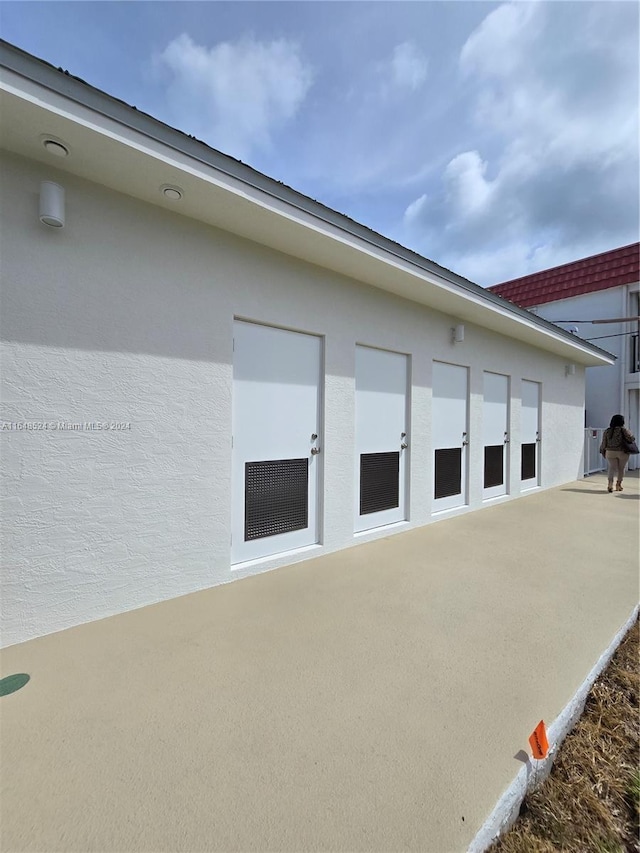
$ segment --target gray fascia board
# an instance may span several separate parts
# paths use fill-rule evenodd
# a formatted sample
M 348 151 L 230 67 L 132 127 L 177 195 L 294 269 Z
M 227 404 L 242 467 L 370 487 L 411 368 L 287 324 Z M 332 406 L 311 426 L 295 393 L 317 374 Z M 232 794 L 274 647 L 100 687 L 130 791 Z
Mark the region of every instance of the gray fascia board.
M 0 66 L 44 87 L 120 124 L 243 183 L 341 230 L 387 253 L 464 290 L 498 307 L 537 325 L 542 329 L 550 330 L 575 343 L 575 336 L 552 323 L 539 317 L 373 230 L 243 163 L 209 146 L 205 143 L 108 94 L 66 71 L 30 54 L 0 38 Z M 617 359 L 612 353 L 579 338 L 581 344 L 595 353 Z

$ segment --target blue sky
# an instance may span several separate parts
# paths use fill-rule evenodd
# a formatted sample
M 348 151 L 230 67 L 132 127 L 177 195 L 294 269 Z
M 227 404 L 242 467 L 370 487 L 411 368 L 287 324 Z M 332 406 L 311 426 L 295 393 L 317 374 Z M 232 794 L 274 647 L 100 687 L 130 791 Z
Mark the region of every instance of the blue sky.
M 639 11 L 636 2 L 431 2 L 294 2 L 228 2 L 3 2 L 0 6 L 0 34 L 5 39 L 174 126 L 485 286 L 638 240 L 638 147 Z

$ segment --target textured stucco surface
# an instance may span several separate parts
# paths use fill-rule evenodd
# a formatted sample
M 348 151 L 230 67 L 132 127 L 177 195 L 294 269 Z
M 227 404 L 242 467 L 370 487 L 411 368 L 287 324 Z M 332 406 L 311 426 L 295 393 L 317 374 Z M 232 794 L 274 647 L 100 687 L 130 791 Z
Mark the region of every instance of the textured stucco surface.
M 608 495 L 602 475 L 261 575 L 20 644 L 1 652 L 2 675 L 26 671 L 32 678 L 22 690 L 0 700 L 2 764 L 2 851 L 128 852 L 139 851 L 414 851 L 421 853 L 463 852 L 522 765 L 515 757 L 541 717 L 550 724 L 565 707 L 638 602 L 638 478 L 628 478 L 625 493 Z
M 412 374 L 408 520 L 397 532 L 432 522 L 431 376 L 434 359 L 470 367 L 468 510 L 482 507 L 482 371 L 509 374 L 511 425 L 509 497 L 519 496 L 520 387 L 523 378 L 543 383 L 541 481 L 543 489 L 576 479 L 581 471 L 584 370 L 565 376 L 565 360 L 469 324 L 462 344 L 452 345 L 450 329 L 459 319 L 446 316 L 74 177 L 10 155 L 3 156 L 0 232 L 2 259 L 2 420 L 10 422 L 125 422 L 132 428 L 119 432 L 1 431 L 3 501 L 2 646 L 218 584 L 389 534 L 387 529 L 354 538 L 354 346 L 359 343 L 410 354 Z M 316 549 L 234 567 L 230 565 L 232 336 L 233 316 L 323 335 L 325 362 L 321 542 Z M 49 230 L 37 221 L 38 185 L 44 179 L 60 181 L 66 187 L 66 228 Z

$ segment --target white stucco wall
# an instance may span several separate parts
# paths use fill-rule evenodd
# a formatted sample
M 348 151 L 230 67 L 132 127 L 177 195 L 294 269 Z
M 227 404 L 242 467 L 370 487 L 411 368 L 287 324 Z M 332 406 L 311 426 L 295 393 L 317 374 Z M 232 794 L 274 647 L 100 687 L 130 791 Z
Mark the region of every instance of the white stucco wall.
M 482 394 L 484 369 L 511 376 L 510 498 L 520 494 L 520 385 L 523 378 L 542 382 L 542 488 L 577 479 L 581 472 L 584 370 L 566 376 L 565 360 L 466 324 L 464 344 L 451 343 L 452 318 L 268 250 L 192 221 L 19 158 L 7 155 L 2 162 L 1 248 L 2 252 L 3 422 L 125 422 L 132 426 L 120 431 L 2 430 L 3 496 L 2 645 L 9 644 L 190 592 L 435 520 L 432 514 L 432 459 L 430 439 L 431 372 L 434 359 L 470 366 L 470 439 L 469 510 L 482 507 Z M 305 551 L 234 568 L 230 567 L 232 336 L 233 316 L 325 335 L 323 544 Z M 354 367 L 356 342 L 410 354 L 412 379 L 409 522 L 353 538 Z M 37 219 L 38 189 L 42 179 L 59 180 L 67 191 L 67 224 L 63 230 L 46 229 Z

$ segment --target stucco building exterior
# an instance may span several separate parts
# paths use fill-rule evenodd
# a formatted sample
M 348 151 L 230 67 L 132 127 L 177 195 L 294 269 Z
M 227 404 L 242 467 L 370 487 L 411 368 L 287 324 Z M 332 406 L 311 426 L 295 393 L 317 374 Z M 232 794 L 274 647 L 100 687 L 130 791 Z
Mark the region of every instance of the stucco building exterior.
M 600 370 L 586 368 L 585 427 L 602 428 L 608 426 L 612 414 L 622 413 L 632 432 L 637 436 L 640 429 L 640 352 L 639 343 L 640 321 L 640 243 L 626 246 L 493 286 L 489 290 L 580 336 L 604 347 L 617 357 L 615 363 Z M 630 457 L 630 468 L 638 467 L 638 457 Z
M 611 355 L 281 184 L 9 45 L 0 45 L 2 305 L 3 606 L 2 644 L 10 644 L 363 542 L 573 480 L 581 475 L 585 369 L 613 365 Z

